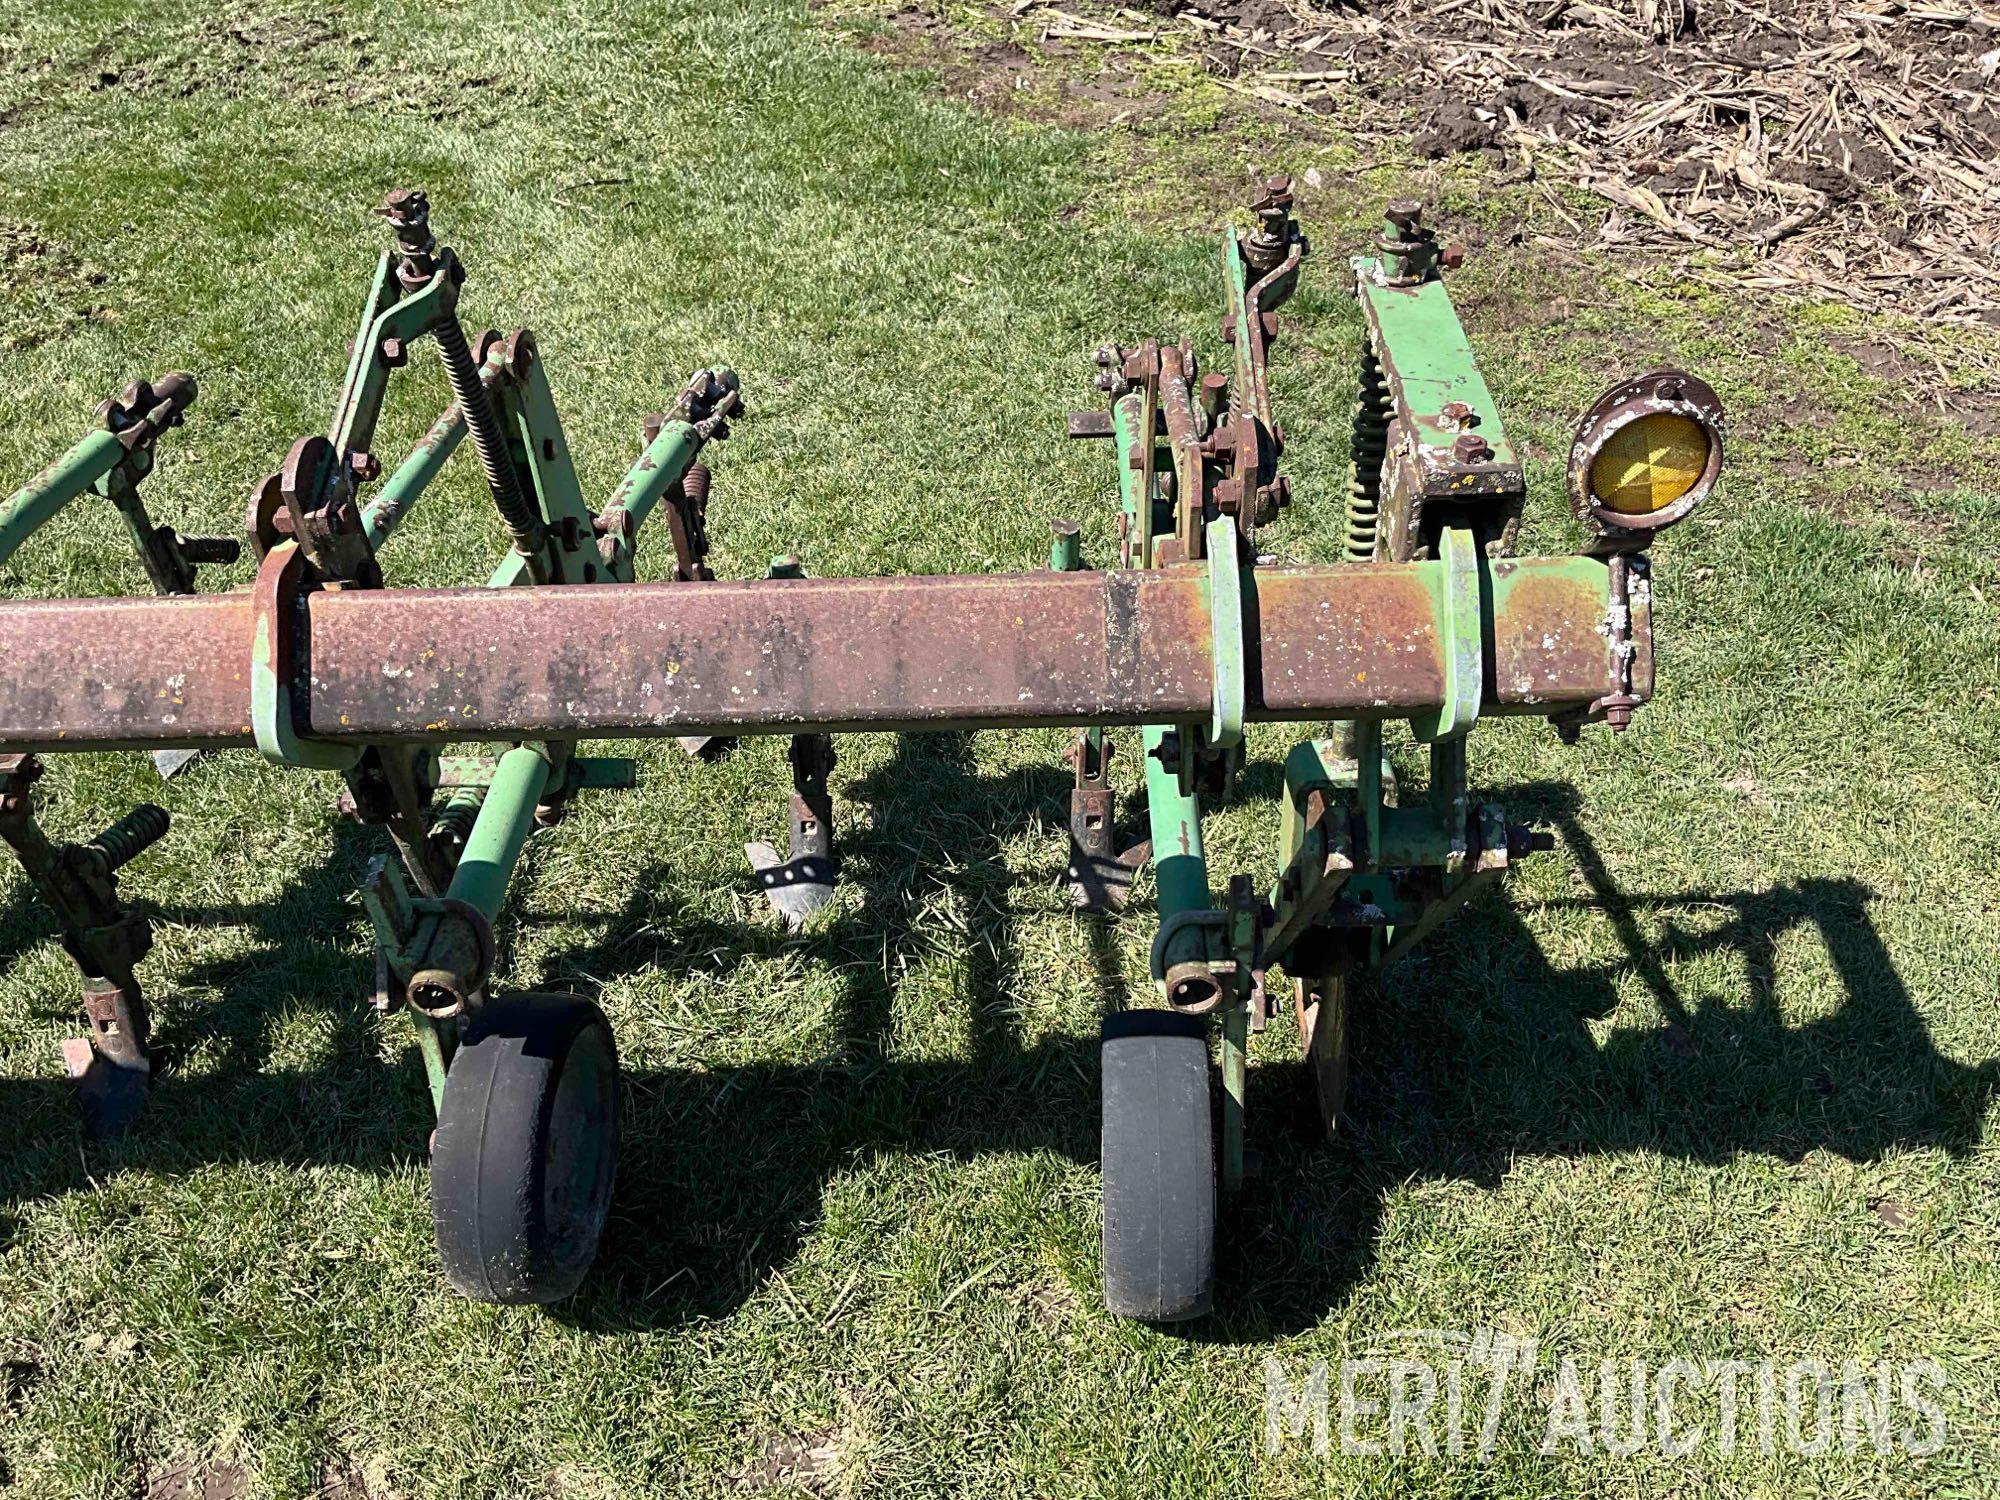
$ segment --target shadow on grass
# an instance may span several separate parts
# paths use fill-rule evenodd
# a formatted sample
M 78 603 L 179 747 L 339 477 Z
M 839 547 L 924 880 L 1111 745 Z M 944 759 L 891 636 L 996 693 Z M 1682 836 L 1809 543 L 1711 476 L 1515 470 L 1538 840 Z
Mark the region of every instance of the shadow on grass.
M 1258 1066 L 1252 1073 L 1250 1135 L 1260 1170 L 1224 1214 L 1218 1312 L 1189 1335 L 1232 1342 L 1262 1340 L 1317 1324 L 1370 1268 L 1384 1195 L 1414 1178 L 1498 1183 L 1515 1157 L 1648 1150 L 1708 1163 L 1750 1152 L 1794 1160 L 1817 1148 L 1865 1161 L 1899 1147 L 1972 1148 L 2000 1065 L 1960 1066 L 1937 1052 L 1869 917 L 1870 890 L 1858 881 L 1815 878 L 1753 892 L 1621 893 L 1580 825 L 1567 787 L 1536 784 L 1499 793 L 1513 811 L 1556 823 L 1592 894 L 1562 904 L 1603 913 L 1627 952 L 1614 965 L 1556 968 L 1504 897 L 1483 901 L 1363 994 L 1354 1016 L 1349 1128 L 1335 1145 L 1318 1142 L 1301 1065 Z M 1020 1043 L 1008 999 L 1020 977 L 998 834 L 1038 810 L 1059 830 L 1069 781 L 1055 768 L 980 779 L 962 736 L 905 737 L 893 762 L 848 791 L 876 809 L 871 826 L 843 837 L 844 877 L 861 904 L 802 942 L 841 976 L 836 1041 L 825 1062 L 637 1072 L 631 1079 L 617 1202 L 597 1270 L 560 1317 L 609 1332 L 715 1317 L 739 1305 L 818 1223 L 828 1177 L 882 1153 L 1048 1152 L 1090 1163 L 1097 1152 L 1096 1037 Z M 65 1088 L 58 1080 L 0 1080 L 0 1205 L 82 1188 L 104 1166 L 180 1169 L 211 1160 L 327 1161 L 392 1169 L 417 1162 L 429 1123 L 418 1069 L 381 1067 L 357 1003 L 366 965 L 313 935 L 310 916 L 358 877 L 359 853 L 345 846 L 276 905 L 261 931 L 268 947 L 202 976 L 227 997 L 198 1027 L 248 1068 L 263 1062 L 261 998 L 318 985 L 344 1008 L 334 1066 L 318 1073 L 248 1072 L 164 1078 L 140 1132 L 122 1144 L 81 1149 Z M 799 942 L 768 926 L 738 927 L 660 908 L 670 881 L 649 871 L 603 941 L 556 957 L 550 972 L 608 977 L 701 954 L 722 965 Z M 925 928 L 940 885 L 963 923 L 970 1057 L 932 1062 L 897 1057 L 889 1043 L 900 967 L 934 948 Z M 1787 1027 L 1773 989 L 1775 945 L 1792 933 L 1818 934 L 1844 994 L 1830 1015 Z M 1738 955 L 1750 983 L 1739 1002 L 1687 1005 L 1670 977 L 1673 962 L 1716 951 Z M 1609 1014 L 1628 975 L 1650 990 L 1668 1024 L 1596 1042 L 1585 1021 Z M 1119 968 L 1111 934 L 1093 928 L 1093 956 L 1106 997 L 1116 996 Z

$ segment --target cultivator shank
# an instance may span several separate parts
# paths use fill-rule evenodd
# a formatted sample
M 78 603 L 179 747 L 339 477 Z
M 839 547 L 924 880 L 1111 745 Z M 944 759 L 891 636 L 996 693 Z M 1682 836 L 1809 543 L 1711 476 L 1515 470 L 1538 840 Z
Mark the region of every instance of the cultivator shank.
M 442 1120 L 433 1188 L 440 1250 L 461 1289 L 503 1300 L 543 1300 L 575 1286 L 578 1235 L 594 1247 L 616 1134 L 615 1055 L 601 1014 L 574 997 L 495 998 L 495 926 L 522 846 L 582 788 L 630 784 L 632 764 L 577 753 L 590 738 L 670 735 L 706 756 L 749 734 L 790 736 L 789 847 L 748 846 L 758 887 L 795 930 L 835 898 L 834 734 L 1075 726 L 1068 882 L 1082 907 L 1121 907 L 1150 866 L 1159 913 L 1150 964 L 1162 1009 L 1106 1023 L 1106 1294 L 1115 1311 L 1161 1319 L 1205 1309 L 1213 1274 L 1173 1207 L 1218 1162 L 1224 1188 L 1241 1181 L 1247 1035 L 1269 1021 L 1268 970 L 1290 974 L 1326 1120 L 1338 1117 L 1352 989 L 1545 841 L 1469 791 L 1465 738 L 1482 716 L 1528 714 L 1622 728 L 1653 686 L 1647 541 L 1699 501 L 1719 464 L 1720 412 L 1701 383 L 1669 371 L 1613 390 L 1579 438 L 1585 546 L 1571 557 L 1514 558 L 1527 484 L 1439 277 L 1449 263 L 1411 203 L 1391 204 L 1380 253 L 1352 262 L 1366 327 L 1342 563 L 1278 567 L 1261 550 L 1293 501 L 1267 360 L 1308 251 L 1286 179 L 1272 179 L 1223 247 L 1222 372 L 1207 370 L 1191 336 L 1099 350 L 1106 410 L 1071 414 L 1072 436 L 1109 440 L 1117 477 L 1116 567 L 1091 571 L 1079 525 L 1057 521 L 1047 570 L 991 575 L 819 580 L 785 557 L 762 580 L 718 580 L 707 559 L 711 473 L 698 457 L 742 409 L 734 375 L 702 369 L 644 430 L 644 451 L 598 512 L 587 508 L 532 334 L 467 336 L 458 316 L 464 266 L 434 239 L 423 194 L 393 193 L 384 208 L 396 244 L 379 262 L 329 431 L 300 439 L 251 501 L 247 530 L 259 570 L 248 591 L 192 596 L 191 570 L 153 572 L 160 598 L 0 602 L 0 831 L 58 914 L 85 981 L 99 1064 L 142 1086 L 151 1066 L 135 966 L 148 949 L 146 921 L 119 902 L 113 872 L 166 827 L 149 807 L 89 845 L 54 845 L 35 826 L 27 797 L 40 753 L 252 747 L 277 764 L 339 773 L 351 813 L 388 831 L 399 859 L 377 861 L 363 894 L 378 937 L 378 1004 L 411 1013 Z M 383 550 L 457 448 L 469 438 L 507 545 L 485 589 L 389 588 Z M 1202 843 L 1202 811 L 1233 788 L 1249 723 L 1328 724 L 1285 759 L 1279 856 L 1266 882 L 1239 874 L 1214 898 Z M 193 393 L 163 381 L 0 517 L 0 538 L 92 483 L 107 494 Z M 427 337 L 455 399 L 386 480 L 371 450 L 390 376 Z M 574 1166 L 576 1180 L 493 1200 L 456 1142 L 493 1138 Z M 1211 1159 L 1207 1102 L 1171 1110 L 1127 1087 L 1148 1070 L 1207 1069 L 1209 1016 L 1220 1033 L 1221 1150 Z M 1120 847 L 1114 735 L 1135 729 L 1148 838 Z M 575 1104 L 501 1119 L 453 1084 L 469 1071 Z M 633 582 L 638 528 L 664 508 L 675 555 L 668 582 Z M 1383 729 L 1400 720 L 1429 757 L 1422 790 L 1398 789 Z M 507 1275 L 465 1258 L 487 1239 L 460 1218 L 513 1213 Z M 1177 1160 L 1173 1202 L 1121 1174 L 1161 1151 Z M 220 554 L 152 533 L 161 558 Z M 468 740 L 491 755 L 443 755 Z

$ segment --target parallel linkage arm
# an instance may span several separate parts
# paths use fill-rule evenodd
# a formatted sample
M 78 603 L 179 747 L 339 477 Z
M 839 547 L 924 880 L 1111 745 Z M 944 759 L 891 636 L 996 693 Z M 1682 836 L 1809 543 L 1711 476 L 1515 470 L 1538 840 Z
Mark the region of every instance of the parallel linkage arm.
M 136 381 L 98 408 L 99 429 L 78 442 L 66 454 L 0 506 L 0 565 L 4 565 L 36 530 L 85 493 L 110 500 L 126 526 L 157 594 L 185 594 L 195 592 L 197 566 L 235 562 L 240 546 L 234 538 L 184 536 L 169 525 L 154 525 L 139 494 L 139 483 L 153 471 L 157 441 L 169 428 L 180 426 L 198 391 L 193 376 L 175 371 L 156 382 Z

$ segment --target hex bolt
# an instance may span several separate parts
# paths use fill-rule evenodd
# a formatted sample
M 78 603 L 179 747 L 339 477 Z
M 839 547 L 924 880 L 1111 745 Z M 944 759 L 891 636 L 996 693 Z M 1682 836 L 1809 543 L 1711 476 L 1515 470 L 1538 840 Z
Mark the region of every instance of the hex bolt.
M 1267 179 L 1264 184 L 1264 197 L 1253 209 L 1270 229 L 1278 230 L 1289 216 L 1295 202 L 1293 181 L 1289 176 L 1277 175 Z
M 1291 215 L 1294 202 L 1292 180 L 1286 176 L 1272 176 L 1263 183 L 1263 195 L 1250 206 L 1260 225 L 1242 244 L 1244 259 L 1256 272 L 1268 272 L 1283 259 L 1290 235 Z
M 161 807 L 150 803 L 139 805 L 113 825 L 102 832 L 85 847 L 104 861 L 107 871 L 116 870 L 138 856 L 167 833 L 170 821 L 168 813 Z
M 1473 424 L 1474 416 L 1472 409 L 1467 402 L 1455 400 L 1445 403 L 1440 410 L 1440 416 L 1446 424 L 1456 429 L 1461 429 Z
M 1493 457 L 1493 451 L 1489 443 L 1476 433 L 1467 432 L 1459 436 L 1453 446 L 1452 452 L 1455 460 L 1463 464 L 1476 464 L 1488 461 Z
M 1415 199 L 1402 198 L 1389 201 L 1385 208 L 1385 219 L 1406 238 L 1413 237 L 1422 230 L 1423 203 Z

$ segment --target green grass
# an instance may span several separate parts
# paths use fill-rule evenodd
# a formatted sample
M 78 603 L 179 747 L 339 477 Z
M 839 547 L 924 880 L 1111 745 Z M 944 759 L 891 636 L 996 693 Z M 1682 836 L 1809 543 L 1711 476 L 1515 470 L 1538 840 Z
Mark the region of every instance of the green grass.
M 1870 332 L 1829 311 L 1756 307 L 1663 276 L 1630 281 L 1504 243 L 1508 204 L 1449 174 L 1426 182 L 1441 215 L 1487 232 L 1458 296 L 1539 487 L 1528 542 L 1569 546 L 1559 486 L 1569 416 L 1617 372 L 1678 359 L 1710 373 L 1736 417 L 1725 491 L 1658 548 L 1660 692 L 1631 733 L 1565 750 L 1531 722 L 1481 730 L 1480 781 L 1563 842 L 1390 975 L 1356 1020 L 1355 1130 L 1333 1149 L 1311 1142 L 1288 1018 L 1258 1043 L 1251 1128 L 1263 1170 L 1226 1219 L 1220 1312 L 1192 1338 L 1112 1322 L 1098 1309 L 1094 1033 L 1103 1007 L 1145 982 L 1146 909 L 1099 928 L 1064 903 L 1062 735 L 842 739 L 835 785 L 848 872 L 837 909 L 800 941 L 759 911 L 740 845 L 783 834 L 783 743 L 757 742 L 712 768 L 648 744 L 637 790 L 591 795 L 530 847 L 502 936 L 508 986 L 581 988 L 612 1014 L 632 1082 L 618 1205 L 593 1281 L 555 1313 L 470 1306 L 442 1286 L 428 1241 L 424 1086 L 405 1023 L 368 1011 L 369 941 L 353 892 L 376 839 L 337 822 L 333 780 L 223 754 L 163 788 L 137 756 L 63 759 L 47 777 L 47 823 L 73 837 L 144 797 L 171 807 L 175 833 L 124 878 L 156 918 L 147 978 L 170 1071 L 139 1134 L 116 1148 L 82 1142 L 59 1073 L 75 978 L 13 869 L 0 872 L 0 1487 L 23 1496 L 129 1496 L 178 1464 L 228 1464 L 271 1495 L 672 1495 L 757 1489 L 787 1451 L 832 1450 L 816 1487 L 865 1494 L 1993 1494 L 2000 1158 L 1992 1143 L 2000 964 L 2000 511 L 1992 440 L 1927 414 L 1842 352 Z M 1249 148 L 1330 178 L 1304 205 L 1318 244 L 1277 357 L 1299 499 L 1276 544 L 1288 559 L 1332 558 L 1357 326 L 1341 267 L 1403 167 L 1340 176 L 1352 148 L 1260 121 L 1244 146 L 1194 120 L 1085 134 L 979 114 L 840 44 L 797 4 L 267 5 L 195 19 L 158 6 L 30 0 L 0 38 L 0 475 L 31 474 L 132 374 L 194 368 L 203 394 L 146 495 L 189 531 L 233 529 L 251 483 L 326 417 L 381 229 L 367 211 L 390 185 L 421 183 L 470 268 L 468 319 L 536 328 L 588 488 L 604 494 L 637 449 L 636 421 L 697 364 L 726 359 L 743 373 L 751 414 L 717 456 L 716 568 L 738 577 L 793 549 L 820 575 L 1036 567 L 1051 516 L 1080 514 L 1102 562 L 1113 508 L 1102 449 L 1061 439 L 1104 338 L 1191 329 L 1214 351 L 1212 224 L 1256 174 Z M 1938 1358 L 1951 1439 L 1935 1458 L 1535 1455 L 1555 1358 L 1700 1357 Z M 1543 1340 L 1542 1386 L 1519 1394 L 1489 1462 L 1263 1454 L 1263 1363 L 1356 1353 L 1396 1329 L 1490 1327 Z M 500 541 L 464 460 L 391 544 L 394 582 L 479 582 Z M 138 592 L 144 576 L 79 506 L 0 576 L 9 595 Z M 1259 731 L 1246 800 L 1210 820 L 1213 870 L 1266 869 L 1281 732 Z M 403 380 L 383 451 L 414 440 L 446 397 L 429 365 Z

